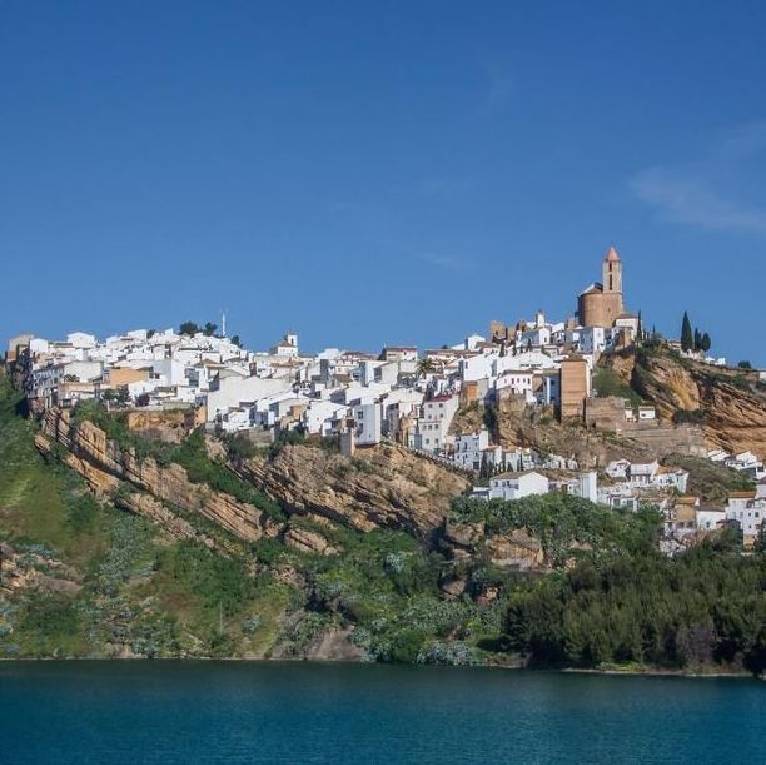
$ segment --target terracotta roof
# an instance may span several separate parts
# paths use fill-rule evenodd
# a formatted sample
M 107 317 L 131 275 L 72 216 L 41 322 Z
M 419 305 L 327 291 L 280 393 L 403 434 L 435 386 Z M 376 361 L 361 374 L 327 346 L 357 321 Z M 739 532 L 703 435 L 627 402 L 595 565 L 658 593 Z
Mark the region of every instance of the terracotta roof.
M 742 492 L 733 492 L 729 494 L 729 498 L 744 499 L 756 499 L 756 492 L 740 491 Z

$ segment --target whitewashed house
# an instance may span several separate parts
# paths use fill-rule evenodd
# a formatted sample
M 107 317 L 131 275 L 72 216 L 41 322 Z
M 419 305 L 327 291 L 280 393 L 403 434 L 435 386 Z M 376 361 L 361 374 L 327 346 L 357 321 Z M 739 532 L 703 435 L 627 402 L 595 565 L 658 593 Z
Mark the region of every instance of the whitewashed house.
M 534 471 L 529 471 L 520 473 L 507 473 L 496 476 L 489 480 L 490 499 L 514 500 L 533 495 L 547 494 L 549 490 L 549 482 L 547 477 Z
M 482 461 L 483 453 L 489 446 L 489 435 L 488 430 L 484 429 L 474 433 L 463 434 L 455 436 L 453 446 L 452 461 L 457 465 L 465 469 L 480 470 L 482 466 Z
M 382 436 L 383 412 L 382 404 L 378 402 L 359 404 L 351 408 L 354 424 L 354 428 L 355 444 L 362 446 L 368 446 L 380 443 Z

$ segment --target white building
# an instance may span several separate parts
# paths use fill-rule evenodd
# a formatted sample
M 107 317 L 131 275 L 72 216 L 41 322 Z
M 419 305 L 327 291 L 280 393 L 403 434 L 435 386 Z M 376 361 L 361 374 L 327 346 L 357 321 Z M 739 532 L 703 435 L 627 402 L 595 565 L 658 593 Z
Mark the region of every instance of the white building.
M 454 441 L 452 459 L 455 464 L 465 469 L 480 470 L 482 466 L 482 459 L 484 451 L 489 447 L 489 435 L 488 430 L 484 429 L 477 432 L 455 436 Z
M 281 379 L 250 377 L 245 378 L 237 375 L 226 377 L 220 377 L 212 383 L 211 389 L 207 396 L 207 422 L 213 422 L 217 414 L 239 406 L 241 402 L 253 402 L 279 392 L 292 392 L 292 384 L 288 381 Z
M 533 495 L 547 494 L 549 490 L 548 477 L 533 471 L 518 473 L 507 473 L 489 479 L 490 499 L 514 500 Z
M 355 444 L 362 446 L 367 446 L 376 444 L 380 442 L 382 436 L 383 408 L 381 403 L 376 402 L 361 404 L 352 407 L 352 414 L 354 421 L 354 428 Z
M 736 521 L 740 527 L 744 536 L 753 538 L 760 533 L 763 521 L 766 516 L 766 500 L 758 499 L 755 492 L 739 492 L 729 496 L 727 505 L 725 509 L 726 519 Z

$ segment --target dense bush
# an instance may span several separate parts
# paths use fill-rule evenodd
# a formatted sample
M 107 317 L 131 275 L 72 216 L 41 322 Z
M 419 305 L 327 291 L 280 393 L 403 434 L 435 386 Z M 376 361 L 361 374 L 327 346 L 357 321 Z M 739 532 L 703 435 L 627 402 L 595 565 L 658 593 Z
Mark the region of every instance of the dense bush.
M 676 424 L 705 424 L 707 417 L 705 411 L 702 409 L 689 410 L 679 409 L 673 412 L 672 421 Z
M 760 554 L 750 558 L 738 556 L 729 538 L 715 544 L 708 542 L 676 558 L 667 558 L 654 551 L 640 550 L 632 554 L 580 561 L 572 571 L 546 578 L 536 586 L 513 594 L 505 624 L 510 646 L 529 655 L 535 663 L 549 665 L 563 664 L 590 667 L 611 663 L 632 662 L 672 668 L 691 668 L 716 664 L 726 667 L 742 667 L 757 672 L 766 669 L 766 558 Z
M 483 522 L 488 534 L 505 533 L 511 530 L 524 528 L 541 541 L 546 554 L 558 563 L 563 563 L 569 556 L 570 547 L 576 543 L 592 546 L 596 553 L 636 549 L 651 549 L 655 547 L 659 531 L 660 517 L 655 510 L 643 509 L 636 513 L 611 509 L 571 495 L 555 493 L 533 496 L 514 501 L 493 500 L 487 501 L 462 497 L 455 500 L 452 505 L 451 520 L 459 522 Z

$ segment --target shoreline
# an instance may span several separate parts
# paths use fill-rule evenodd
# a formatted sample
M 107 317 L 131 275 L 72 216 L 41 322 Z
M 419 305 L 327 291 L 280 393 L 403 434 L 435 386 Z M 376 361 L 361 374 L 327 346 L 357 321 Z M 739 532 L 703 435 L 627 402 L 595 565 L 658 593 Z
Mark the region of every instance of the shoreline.
M 491 663 L 468 666 L 414 664 L 388 664 L 388 666 L 437 667 L 444 669 L 474 669 L 520 671 L 546 673 L 636 677 L 672 677 L 694 679 L 753 679 L 766 681 L 766 675 L 758 675 L 745 671 L 707 671 L 677 670 L 658 668 L 626 668 L 530 667 L 524 664 L 513 664 Z M 81 662 L 111 662 L 202 663 L 216 662 L 227 663 L 276 664 L 363 665 L 374 665 L 385 667 L 387 663 L 349 659 L 269 658 L 243 657 L 167 657 L 153 658 L 133 656 L 113 657 L 83 656 L 57 657 L 0 657 L 0 665 L 19 663 L 56 662 L 62 663 Z

